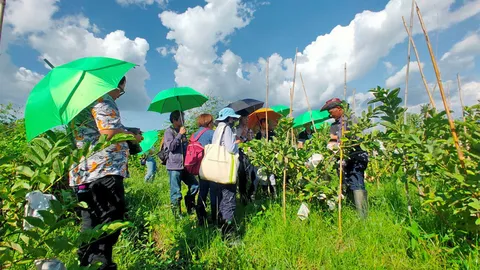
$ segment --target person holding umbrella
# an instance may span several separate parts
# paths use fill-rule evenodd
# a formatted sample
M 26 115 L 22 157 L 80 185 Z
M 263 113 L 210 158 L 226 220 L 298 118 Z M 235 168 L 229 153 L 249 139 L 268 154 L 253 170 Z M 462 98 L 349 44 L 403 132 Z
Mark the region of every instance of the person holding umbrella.
M 123 180 L 128 176 L 127 163 L 128 165 L 129 148 L 127 142 L 121 142 L 111 145 L 83 159 L 69 171 L 70 184 L 74 189 L 79 201 L 87 203 L 88 208 L 81 210 L 82 220 L 82 230 L 91 229 L 98 225 L 118 220 L 123 220 L 126 211 Z M 70 123 L 76 147 L 81 149 L 90 142 L 94 146 L 102 135 L 106 135 L 110 140 L 114 135 L 123 133 L 133 135 L 138 143 L 143 140 L 143 136 L 126 131 L 121 122 L 119 111 L 115 101 L 125 93 L 126 78 L 122 77 L 117 88 L 112 90 L 80 112 Z M 83 243 L 77 252 L 81 266 L 87 266 L 97 262 L 103 263 L 100 269 L 118 269 L 112 258 L 112 250 L 120 234 L 120 230 L 112 234 L 104 236 L 90 244 Z
M 366 218 L 368 209 L 367 194 L 364 181 L 365 175 L 365 171 L 368 165 L 368 154 L 357 145 L 350 153 L 344 164 L 342 164 L 343 168 L 344 187 L 347 189 L 347 198 L 351 199 L 352 195 L 357 211 L 362 218 Z M 344 113 L 344 102 L 337 98 L 334 98 L 327 101 L 320 111 L 328 111 L 330 115 L 335 121 L 330 128 L 330 133 L 331 141 L 335 141 L 339 143 L 342 136 L 342 125 L 344 130 L 348 130 L 351 123 L 353 124 L 357 122 L 357 119 L 352 115 L 349 120 Z
M 173 125 L 165 130 L 164 139 L 164 146 L 169 152 L 166 166 L 170 181 L 170 200 L 173 214 L 177 219 L 181 213 L 181 201 L 182 197 L 181 190 L 181 182 L 183 181 L 188 187 L 188 191 L 184 199 L 188 214 L 191 214 L 195 208 L 195 197 L 199 188 L 198 183 L 194 176 L 187 172 L 184 167 L 184 159 L 188 143 L 185 135 L 187 131 L 183 124 L 184 113 L 177 110 L 170 113 L 170 121 Z

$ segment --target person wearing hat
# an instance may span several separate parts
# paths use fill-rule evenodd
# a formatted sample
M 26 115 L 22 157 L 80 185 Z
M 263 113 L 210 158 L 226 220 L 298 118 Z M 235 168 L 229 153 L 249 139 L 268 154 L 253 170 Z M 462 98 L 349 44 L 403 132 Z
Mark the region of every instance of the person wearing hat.
M 222 235 L 224 239 L 232 234 L 234 230 L 234 226 L 233 222 L 236 205 L 236 184 L 218 184 L 217 189 L 219 200 L 219 216 L 222 226 Z M 225 147 L 230 154 L 237 154 L 239 150 L 235 135 L 232 129 L 234 124 L 241 117 L 232 109 L 228 107 L 221 110 L 217 119 L 218 125 L 213 136 L 212 141 L 216 141 L 219 139 L 221 145 Z
M 367 193 L 364 180 L 365 175 L 365 171 L 368 165 L 368 154 L 358 146 L 356 146 L 346 159 L 343 167 L 344 191 L 346 188 L 347 198 L 352 199 L 352 196 L 356 208 L 361 217 L 364 218 L 367 216 L 368 207 L 367 200 Z M 345 104 L 338 98 L 334 98 L 327 101 L 321 109 L 323 111 L 329 111 L 330 117 L 335 120 L 330 129 L 331 142 L 335 140 L 338 144 L 342 135 L 342 124 L 345 130 L 349 130 L 349 123 L 356 124 L 357 120 L 353 115 L 348 120 L 344 113 L 344 108 Z

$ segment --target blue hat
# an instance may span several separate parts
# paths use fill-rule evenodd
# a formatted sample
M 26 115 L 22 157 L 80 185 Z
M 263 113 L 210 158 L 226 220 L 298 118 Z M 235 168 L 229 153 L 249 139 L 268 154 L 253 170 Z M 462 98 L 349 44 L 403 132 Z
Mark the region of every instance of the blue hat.
M 216 120 L 217 121 L 223 121 L 229 117 L 236 118 L 240 118 L 241 116 L 236 114 L 234 110 L 232 108 L 228 108 L 228 107 L 223 109 L 219 112 L 218 117 Z

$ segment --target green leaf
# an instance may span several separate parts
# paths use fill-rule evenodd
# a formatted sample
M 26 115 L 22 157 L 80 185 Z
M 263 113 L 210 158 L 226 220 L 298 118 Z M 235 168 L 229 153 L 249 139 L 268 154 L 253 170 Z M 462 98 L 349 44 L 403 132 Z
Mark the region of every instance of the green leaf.
M 9 247 L 14 250 L 20 253 L 20 254 L 24 254 L 22 253 L 24 252 L 22 247 L 18 244 L 13 242 L 6 242 L 4 245 L 4 246 Z
M 478 218 L 475 222 L 476 225 L 480 225 L 480 218 Z
M 56 223 L 56 219 L 55 215 L 50 212 L 46 210 L 39 210 L 38 213 L 42 216 L 44 223 L 48 225 L 48 226 L 52 226 Z
M 26 222 L 27 222 L 34 227 L 36 227 L 44 229 L 45 227 L 45 225 L 41 218 L 34 217 L 28 216 L 26 217 L 25 218 Z
M 64 175 L 64 163 L 60 160 L 59 159 L 55 159 L 53 163 L 53 170 L 56 174 L 56 175 L 60 177 Z
M 55 253 L 59 253 L 70 250 L 71 249 L 74 247 L 72 243 L 64 236 L 59 236 L 61 237 L 57 237 L 50 239 L 48 239 L 45 241 L 47 245 L 51 248 L 52 248 Z
M 24 175 L 30 178 L 33 176 L 34 172 L 35 171 L 32 171 L 29 167 L 25 166 L 18 166 L 16 169 L 17 173 Z
M 60 216 L 63 212 L 63 207 L 61 203 L 57 200 L 50 200 L 50 206 L 55 215 Z
M 478 211 L 480 211 L 480 202 L 479 200 L 475 200 L 475 201 L 468 204 L 468 205 Z

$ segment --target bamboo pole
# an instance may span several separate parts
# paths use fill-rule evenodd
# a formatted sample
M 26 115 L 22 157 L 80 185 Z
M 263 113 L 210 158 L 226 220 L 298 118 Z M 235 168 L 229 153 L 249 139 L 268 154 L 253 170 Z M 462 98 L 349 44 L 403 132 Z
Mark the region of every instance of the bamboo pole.
M 312 114 L 312 110 L 309 101 L 305 86 L 302 74 L 300 71 L 300 76 L 306 100 L 308 108 L 310 113 L 310 117 L 315 133 L 317 132 L 313 118 Z
M 344 68 L 344 100 L 348 99 L 347 98 L 347 63 L 345 63 Z
M 1 43 L 1 37 L 3 26 L 4 16 L 4 12 L 6 4 L 6 0 L 0 0 L 0 45 Z
M 286 167 L 287 169 L 288 160 L 289 159 L 285 158 L 285 167 L 283 171 L 283 194 L 282 199 L 283 207 L 283 216 L 284 224 L 286 224 L 286 182 L 287 172 Z
M 404 125 L 408 124 L 407 123 L 407 107 L 408 93 L 409 73 L 410 64 L 411 58 L 411 39 L 409 39 L 408 45 L 406 73 L 405 91 L 404 94 L 404 106 L 405 110 L 404 115 Z M 414 8 L 415 0 L 412 0 L 411 12 L 410 21 L 410 31 L 409 31 L 411 34 L 413 27 L 413 20 Z
M 465 112 L 464 107 L 463 96 L 461 86 L 460 78 L 458 72 L 457 74 L 457 81 L 459 94 L 461 107 L 462 111 L 462 114 L 463 122 L 466 122 Z M 467 129 L 465 125 L 464 128 L 464 133 L 467 134 Z
M 269 58 L 267 58 L 266 65 L 266 98 L 265 107 L 268 108 L 268 104 L 269 88 Z M 268 114 L 267 110 L 265 110 L 266 130 L 266 140 L 268 143 L 269 135 L 269 127 L 268 118 Z
M 296 48 L 295 59 L 294 67 L 294 71 L 293 82 L 292 87 L 290 91 L 290 117 L 293 117 L 293 108 L 294 92 L 295 88 L 296 72 L 297 62 L 298 48 Z M 295 139 L 293 127 L 290 132 L 291 134 L 291 143 L 293 147 L 295 144 Z
M 416 8 L 418 17 L 423 31 L 426 39 L 426 41 L 431 58 L 434 70 L 437 78 L 437 82 L 444 106 L 448 119 L 450 128 L 454 142 L 457 152 L 458 157 L 461 165 L 464 170 L 466 170 L 464 160 L 465 158 L 462 150 L 460 146 L 459 140 L 456 132 L 455 125 L 453 121 L 449 107 L 447 103 L 443 86 L 440 73 L 433 51 L 428 35 L 428 33 L 424 24 L 418 4 L 416 4 Z
M 341 130 L 339 147 L 340 157 L 339 181 L 338 200 L 338 231 L 340 239 L 341 242 L 343 234 L 342 231 L 342 196 L 343 168 L 343 143 L 344 125 L 343 120 L 344 122 L 343 115 L 340 122 L 341 124 Z
M 408 35 L 414 51 L 419 69 L 422 79 L 423 83 L 430 101 L 431 106 L 436 110 L 436 105 L 433 98 L 432 94 L 429 89 L 428 84 L 425 77 L 419 56 L 414 40 L 412 36 L 411 31 L 408 30 L 404 17 L 402 16 L 403 23 L 406 31 Z

